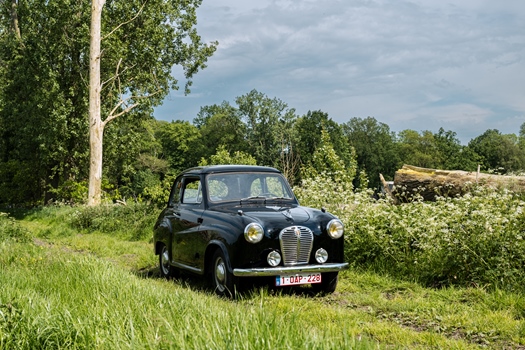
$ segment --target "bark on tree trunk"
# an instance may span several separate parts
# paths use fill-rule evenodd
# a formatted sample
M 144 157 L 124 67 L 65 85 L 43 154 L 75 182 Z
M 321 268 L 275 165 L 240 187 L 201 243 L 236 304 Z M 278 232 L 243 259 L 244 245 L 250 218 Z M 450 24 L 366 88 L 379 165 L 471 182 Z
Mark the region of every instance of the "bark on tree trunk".
M 11 21 L 12 29 L 14 33 L 19 41 L 21 38 L 21 34 L 18 19 L 18 5 L 17 0 L 12 0 L 11 5 Z
M 455 170 L 445 170 L 422 168 L 409 165 L 403 165 L 402 169 L 396 171 L 394 178 L 395 195 L 403 197 L 402 193 L 414 194 L 417 193 L 421 194 L 424 200 L 433 201 L 437 195 L 444 196 L 453 196 L 465 194 L 472 185 L 484 185 L 496 188 L 505 188 L 517 192 L 525 192 L 525 176 L 513 176 L 493 175 L 476 172 L 470 172 Z
M 91 16 L 90 43 L 90 73 L 89 96 L 89 117 L 90 139 L 90 167 L 89 176 L 88 205 L 92 206 L 100 204 L 101 199 L 103 135 L 104 125 L 101 118 L 101 102 L 100 63 L 101 31 L 101 16 L 102 10 L 105 0 L 92 0 Z

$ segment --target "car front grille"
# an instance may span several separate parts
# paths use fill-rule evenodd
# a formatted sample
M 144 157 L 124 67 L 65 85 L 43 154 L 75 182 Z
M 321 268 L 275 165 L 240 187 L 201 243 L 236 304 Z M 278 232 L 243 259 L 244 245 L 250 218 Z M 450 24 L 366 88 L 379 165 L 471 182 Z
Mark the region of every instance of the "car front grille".
M 291 226 L 282 230 L 279 235 L 280 241 L 281 251 L 283 258 L 283 262 L 285 266 L 291 266 L 304 264 L 308 263 L 313 243 L 313 234 L 311 230 L 305 227 L 299 226 Z

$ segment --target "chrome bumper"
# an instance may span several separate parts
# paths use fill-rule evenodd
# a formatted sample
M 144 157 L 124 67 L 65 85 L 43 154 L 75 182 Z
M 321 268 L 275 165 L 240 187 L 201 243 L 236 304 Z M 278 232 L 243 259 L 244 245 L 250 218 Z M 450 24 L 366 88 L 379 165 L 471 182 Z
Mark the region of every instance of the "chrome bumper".
M 287 267 L 282 266 L 274 267 L 261 268 L 245 269 L 234 269 L 233 272 L 234 276 L 243 277 L 255 277 L 274 276 L 286 274 L 304 273 L 308 273 L 313 272 L 313 273 L 322 272 L 320 273 L 329 272 L 335 272 L 344 270 L 348 268 L 348 263 L 326 263 L 328 264 L 310 265 L 289 266 Z

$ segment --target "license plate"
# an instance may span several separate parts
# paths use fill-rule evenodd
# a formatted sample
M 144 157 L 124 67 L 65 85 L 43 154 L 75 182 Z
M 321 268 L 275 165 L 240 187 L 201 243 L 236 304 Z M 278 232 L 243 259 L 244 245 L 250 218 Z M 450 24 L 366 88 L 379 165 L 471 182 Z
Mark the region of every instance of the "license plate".
M 321 273 L 315 273 L 311 274 L 302 274 L 286 275 L 276 276 L 276 286 L 282 286 L 299 285 L 306 284 L 321 283 Z

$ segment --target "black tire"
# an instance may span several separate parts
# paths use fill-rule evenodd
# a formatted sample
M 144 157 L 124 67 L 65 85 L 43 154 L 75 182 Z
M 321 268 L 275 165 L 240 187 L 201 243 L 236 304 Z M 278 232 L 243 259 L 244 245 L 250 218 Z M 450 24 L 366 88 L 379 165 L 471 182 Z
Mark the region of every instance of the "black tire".
M 212 259 L 210 263 L 210 283 L 211 287 L 216 294 L 220 296 L 224 296 L 230 298 L 235 297 L 235 283 L 233 274 L 229 271 L 228 267 L 229 263 L 225 255 L 221 249 L 217 249 L 214 253 Z
M 312 284 L 312 288 L 316 294 L 319 293 L 325 294 L 329 294 L 333 293 L 336 289 L 338 281 L 338 272 L 325 272 L 327 273 L 322 273 L 322 282 L 320 283 Z
M 159 255 L 159 268 L 161 276 L 167 279 L 171 279 L 177 277 L 178 277 L 178 270 L 177 270 L 170 264 L 169 257 L 169 253 L 167 247 L 163 244 L 161 247 Z

